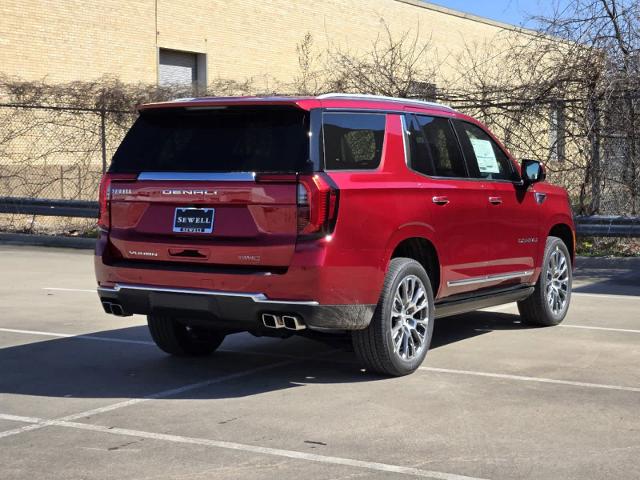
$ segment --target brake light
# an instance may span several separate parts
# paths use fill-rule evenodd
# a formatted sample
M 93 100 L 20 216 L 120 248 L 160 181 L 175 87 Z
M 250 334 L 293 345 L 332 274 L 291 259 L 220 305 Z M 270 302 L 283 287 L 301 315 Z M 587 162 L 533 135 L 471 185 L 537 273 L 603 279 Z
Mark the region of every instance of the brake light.
M 101 179 L 99 189 L 99 210 L 98 227 L 103 230 L 109 230 L 110 226 L 110 196 L 111 178 L 109 174 L 104 174 Z
M 298 180 L 297 191 L 297 196 L 298 216 L 297 221 L 298 233 L 302 235 L 324 235 L 332 233 L 337 218 L 338 200 L 338 189 L 332 186 L 329 178 L 324 174 L 308 175 L 300 176 Z
M 110 213 L 111 193 L 112 181 L 123 182 L 131 182 L 136 181 L 138 175 L 134 173 L 133 174 L 125 173 L 107 173 L 102 176 L 99 187 L 99 216 L 97 224 L 100 229 L 107 231 L 110 229 L 111 223 Z

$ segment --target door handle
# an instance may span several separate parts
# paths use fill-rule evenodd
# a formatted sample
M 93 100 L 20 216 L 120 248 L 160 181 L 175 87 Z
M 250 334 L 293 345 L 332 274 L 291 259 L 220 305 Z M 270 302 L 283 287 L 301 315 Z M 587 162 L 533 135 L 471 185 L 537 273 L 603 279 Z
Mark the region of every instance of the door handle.
M 491 196 L 488 199 L 491 204 L 497 205 L 502 204 L 502 200 L 503 201 L 501 197 Z
M 432 202 L 437 205 L 445 205 L 449 203 L 449 201 L 448 197 L 444 196 L 435 196 L 433 197 L 432 198 Z

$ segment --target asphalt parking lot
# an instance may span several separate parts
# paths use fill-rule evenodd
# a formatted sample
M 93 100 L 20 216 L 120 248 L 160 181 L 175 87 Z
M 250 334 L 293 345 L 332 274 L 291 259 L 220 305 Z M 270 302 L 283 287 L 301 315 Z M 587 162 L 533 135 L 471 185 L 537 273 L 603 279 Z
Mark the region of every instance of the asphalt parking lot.
M 277 340 L 240 334 L 227 337 L 219 352 L 204 360 L 168 358 L 151 343 L 143 316 L 119 318 L 103 314 L 95 293 L 91 252 L 0 245 L 0 479 L 150 478 L 227 479 L 403 478 L 472 479 L 569 479 L 640 478 L 640 260 L 585 260 L 577 272 L 572 308 L 562 327 L 530 329 L 520 324 L 514 304 L 436 322 L 432 348 L 421 370 L 405 378 L 387 379 L 362 372 L 351 351 L 304 339 Z

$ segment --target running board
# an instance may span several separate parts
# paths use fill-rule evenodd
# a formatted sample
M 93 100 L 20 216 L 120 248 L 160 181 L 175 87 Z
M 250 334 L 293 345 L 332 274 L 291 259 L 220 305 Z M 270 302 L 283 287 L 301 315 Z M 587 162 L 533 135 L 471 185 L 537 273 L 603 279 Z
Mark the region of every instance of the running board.
M 485 294 L 472 296 L 460 299 L 445 299 L 435 305 L 435 318 L 441 318 L 470 312 L 481 309 L 523 300 L 531 295 L 534 290 L 534 286 L 526 286 L 513 289 L 492 292 L 486 292 Z

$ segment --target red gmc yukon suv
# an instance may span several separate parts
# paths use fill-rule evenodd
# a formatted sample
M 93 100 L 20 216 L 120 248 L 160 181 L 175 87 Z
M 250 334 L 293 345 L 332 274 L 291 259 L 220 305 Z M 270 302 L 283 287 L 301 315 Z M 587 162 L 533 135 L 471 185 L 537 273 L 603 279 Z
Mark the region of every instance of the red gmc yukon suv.
M 542 164 L 526 159 L 519 166 L 495 137 L 481 123 L 446 106 L 425 102 L 363 95 L 329 94 L 317 97 L 231 98 L 200 98 L 145 105 L 114 156 L 100 189 L 100 232 L 95 259 L 99 297 L 106 312 L 117 315 L 145 314 L 153 339 L 163 351 L 176 355 L 204 355 L 213 352 L 228 334 L 245 330 L 256 335 L 332 335 L 349 333 L 359 359 L 369 369 L 391 376 L 413 372 L 424 359 L 431 341 L 434 319 L 515 301 L 524 321 L 538 325 L 556 325 L 564 319 L 570 302 L 575 241 L 573 220 L 566 191 L 546 183 Z

